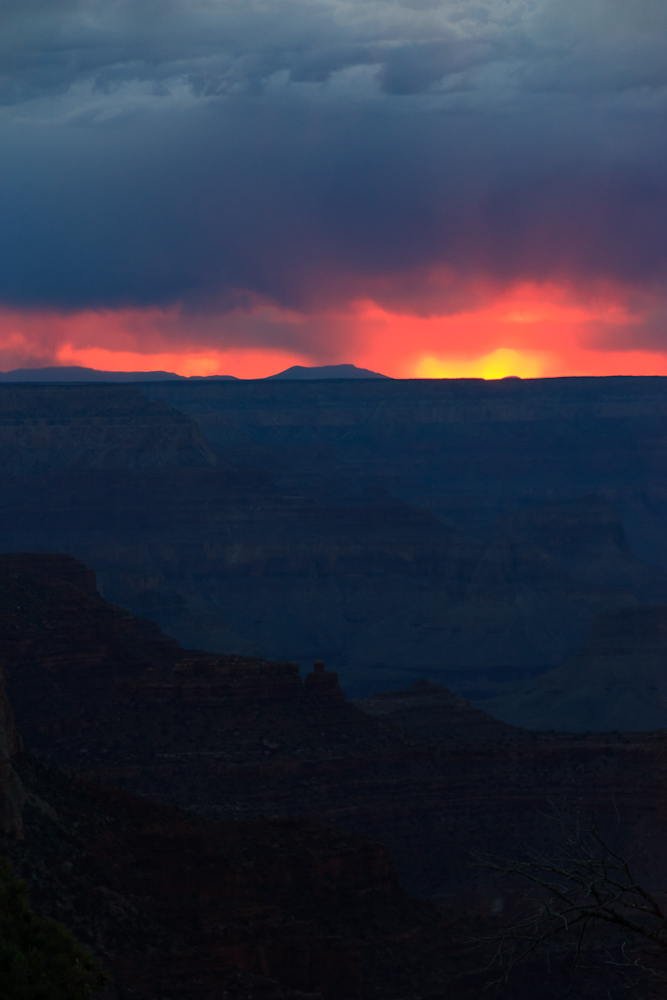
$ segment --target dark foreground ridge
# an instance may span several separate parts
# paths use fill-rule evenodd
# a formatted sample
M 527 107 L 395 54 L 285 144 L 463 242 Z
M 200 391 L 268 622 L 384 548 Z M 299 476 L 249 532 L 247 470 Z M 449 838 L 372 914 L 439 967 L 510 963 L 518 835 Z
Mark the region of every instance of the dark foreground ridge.
M 106 960 L 116 976 L 118 997 L 212 999 L 222 982 L 230 997 L 295 997 L 295 990 L 337 1000 L 356 998 L 478 998 L 485 978 L 463 941 L 494 927 L 514 905 L 516 886 L 497 887 L 470 871 L 471 856 L 488 853 L 515 856 L 526 842 L 551 851 L 560 837 L 548 815 L 553 803 L 581 805 L 609 826 L 620 813 L 624 831 L 634 830 L 635 868 L 651 887 L 662 884 L 667 868 L 663 847 L 665 767 L 660 734 L 548 734 L 518 730 L 492 719 L 441 687 L 423 682 L 401 692 L 379 693 L 360 708 L 345 701 L 335 674 L 318 662 L 303 682 L 295 664 L 185 650 L 150 623 L 106 602 L 96 592 L 93 572 L 69 557 L 14 554 L 0 557 L 0 652 L 27 755 L 5 763 L 10 774 L 20 773 L 25 794 L 22 841 L 8 841 L 7 851 L 33 887 L 35 907 L 62 920 Z M 545 973 L 541 967 L 510 983 L 510 1000 L 531 1000 Z M 546 996 L 567 996 L 568 976 L 552 978 Z M 401 889 L 397 878 L 407 890 L 431 901 L 417 904 Z
M 525 731 L 500 723 L 435 685 L 419 685 L 403 692 L 378 695 L 358 707 L 345 701 L 335 674 L 318 665 L 302 682 L 296 664 L 184 650 L 154 625 L 104 601 L 95 591 L 93 572 L 69 557 L 8 555 L 0 557 L 0 659 L 5 665 L 7 689 L 26 748 L 47 754 L 54 763 L 119 788 L 211 817 L 248 820 L 264 816 L 303 817 L 377 839 L 389 847 L 406 888 L 444 903 L 468 881 L 469 852 L 508 850 L 526 838 L 549 839 L 548 802 L 569 800 L 611 816 L 616 808 L 643 831 L 646 863 L 661 871 L 665 863 L 658 850 L 664 806 L 664 761 L 651 734 L 563 734 Z
M 269 1000 L 342 1000 L 447 996 L 445 982 L 457 969 L 445 953 L 451 934 L 449 923 L 434 905 L 408 897 L 400 886 L 387 850 L 377 843 L 304 820 L 260 820 L 238 823 L 205 820 L 67 775 L 29 755 L 16 765 L 26 790 L 24 840 L 4 845 L 17 871 L 30 884 L 32 905 L 42 914 L 63 921 L 110 968 L 115 982 L 110 994 L 122 1000 L 215 1000 L 219 998 Z
M 457 971 L 444 952 L 451 935 L 448 922 L 433 904 L 410 898 L 402 889 L 387 849 L 371 840 L 299 818 L 234 822 L 206 819 L 101 786 L 50 765 L 33 752 L 23 754 L 0 674 L 0 842 L 18 874 L 28 882 L 32 904 L 39 914 L 62 922 L 110 968 L 115 982 L 104 995 L 122 1000 L 247 1000 L 356 1000 L 426 996 L 445 999 L 445 980 Z M 306 699 L 311 707 L 344 702 L 335 677 L 319 664 L 304 686 L 296 666 L 192 652 L 184 660 L 176 643 L 161 636 L 155 627 L 105 603 L 95 592 L 93 573 L 70 557 L 11 556 L 2 559 L 0 586 L 2 651 L 17 692 L 22 692 L 20 718 L 33 721 L 28 743 L 49 732 L 53 719 L 57 730 L 82 726 L 93 748 L 108 724 L 114 680 L 122 698 L 134 698 L 142 684 L 132 679 L 140 664 L 146 671 L 141 696 L 162 703 L 291 703 Z M 112 724 L 112 740 L 124 742 L 128 731 Z M 168 680 L 158 679 L 170 666 L 176 664 Z

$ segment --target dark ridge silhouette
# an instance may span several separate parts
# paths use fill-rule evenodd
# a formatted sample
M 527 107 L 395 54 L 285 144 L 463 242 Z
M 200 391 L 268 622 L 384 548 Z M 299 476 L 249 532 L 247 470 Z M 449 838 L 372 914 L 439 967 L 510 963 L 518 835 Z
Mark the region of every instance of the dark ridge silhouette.
M 512 850 L 525 839 L 550 837 L 548 801 L 575 799 L 608 818 L 616 809 L 646 835 L 646 865 L 662 872 L 658 831 L 663 821 L 663 764 L 654 739 L 642 734 L 554 734 L 523 731 L 500 723 L 432 684 L 369 698 L 373 716 L 344 700 L 335 673 L 319 663 L 301 679 L 295 664 L 182 649 L 150 622 L 109 604 L 93 590 L 91 572 L 68 556 L 0 556 L 0 658 L 5 665 L 7 689 L 27 751 L 38 750 L 60 766 L 133 793 L 223 820 L 304 817 L 383 842 L 390 850 L 405 887 L 440 903 L 461 891 L 468 879 L 469 852 Z
M 18 963 L 39 962 L 51 938 L 44 917 L 60 920 L 112 970 L 114 983 L 106 997 L 167 998 L 263 998 L 267 1000 L 353 1000 L 373 996 L 402 997 L 417 985 L 434 998 L 445 998 L 447 922 L 434 906 L 407 896 L 383 845 L 302 819 L 234 823 L 196 819 L 166 805 L 153 804 L 66 774 L 32 754 L 23 755 L 0 673 L 0 850 L 11 858 L 17 875 L 24 877 L 39 919 L 24 910 L 15 949 L 24 941 L 32 948 Z M 110 683 L 118 673 L 131 677 L 141 654 L 161 666 L 183 654 L 152 625 L 106 604 L 96 593 L 91 573 L 69 557 L 11 556 L 0 560 L 0 644 L 20 703 L 19 712 L 30 733 L 76 725 L 96 740 L 95 725 L 105 725 L 99 713 L 118 713 Z M 193 654 L 175 671 L 184 701 L 212 698 L 201 690 L 202 679 L 221 697 L 234 701 L 281 700 L 275 681 L 283 676 L 299 682 L 287 698 L 302 694 L 302 684 L 293 671 L 257 661 L 213 662 L 203 654 Z M 67 936 L 54 928 L 49 955 L 65 977 L 69 952 L 79 972 L 96 968 Z M 320 689 L 309 698 L 319 704 L 340 696 L 334 679 L 318 668 Z M 12 983 L 12 964 L 4 954 L 2 983 Z M 126 741 L 123 726 L 110 724 L 115 740 Z M 2 910 L 4 931 L 12 914 Z M 35 941 L 30 944 L 25 928 L 34 930 Z M 74 971 L 68 980 L 70 992 L 75 988 Z M 39 694 L 34 683 L 48 688 Z
M 504 726 L 445 690 L 426 682 L 368 699 L 365 712 L 346 702 L 334 673 L 318 660 L 302 682 L 296 664 L 183 649 L 154 625 L 106 602 L 96 591 L 93 572 L 70 557 L 16 553 L 0 556 L 0 657 L 7 667 L 7 686 L 26 745 L 22 755 L 7 700 L 0 724 L 5 770 L 0 769 L 1 851 L 9 855 L 18 874 L 29 881 L 32 904 L 41 916 L 55 916 L 97 953 L 115 977 L 114 998 L 213 1000 L 225 993 L 234 1000 L 381 1000 L 472 1000 L 480 995 L 486 973 L 469 950 L 470 937 L 493 931 L 520 900 L 517 887 L 470 880 L 470 853 L 513 856 L 526 841 L 555 851 L 559 830 L 549 819 L 549 801 L 584 802 L 606 830 L 620 815 L 624 829 L 633 830 L 637 875 L 652 885 L 664 880 L 664 768 L 655 735 L 534 733 Z M 507 988 L 512 1000 L 531 1000 L 544 984 L 544 967 L 534 964 Z M 557 973 L 546 983 L 554 1000 L 569 996 L 570 979 Z M 432 901 L 423 903 L 407 895 L 401 884 Z
M 58 919 L 95 953 L 113 975 L 112 998 L 215 1000 L 361 1000 L 384 997 L 400 1000 L 416 989 L 436 1000 L 448 998 L 447 981 L 457 965 L 449 941 L 449 921 L 430 903 L 410 897 L 401 887 L 387 850 L 376 842 L 301 819 L 231 822 L 208 820 L 81 780 L 30 755 L 16 764 L 27 793 L 23 840 L 4 843 L 17 874 L 28 879 L 31 902 L 40 915 Z

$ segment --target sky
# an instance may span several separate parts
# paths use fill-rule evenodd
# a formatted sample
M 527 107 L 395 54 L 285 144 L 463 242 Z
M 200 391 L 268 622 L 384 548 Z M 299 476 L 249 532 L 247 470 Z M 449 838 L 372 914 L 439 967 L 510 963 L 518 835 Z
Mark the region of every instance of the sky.
M 657 0 L 4 0 L 0 8 L 0 369 L 78 364 L 108 370 L 169 370 L 180 374 L 261 377 L 293 365 L 352 363 L 396 377 L 519 377 L 667 373 L 667 5 Z

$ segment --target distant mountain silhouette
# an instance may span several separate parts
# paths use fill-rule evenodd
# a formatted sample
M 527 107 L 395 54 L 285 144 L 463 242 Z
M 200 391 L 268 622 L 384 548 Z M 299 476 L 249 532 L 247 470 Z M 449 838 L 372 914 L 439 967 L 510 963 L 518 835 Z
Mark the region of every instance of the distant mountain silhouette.
M 22 368 L 0 373 L 0 382 L 136 382 L 177 380 L 181 381 L 230 380 L 239 381 L 232 375 L 193 376 L 189 377 L 166 371 L 133 372 L 105 371 L 79 366 L 53 366 L 41 368 Z M 295 366 L 266 378 L 271 379 L 370 379 L 385 379 L 390 377 L 350 364 L 313 367 Z
M 177 374 L 163 371 L 141 372 L 120 372 L 104 371 L 78 366 L 54 366 L 34 369 L 22 368 L 0 373 L 0 382 L 127 382 L 177 380 L 185 378 Z
M 379 373 L 350 364 L 318 366 L 309 367 L 297 365 L 290 367 L 284 371 L 268 377 L 268 379 L 305 380 L 330 379 L 386 379 L 390 377 Z

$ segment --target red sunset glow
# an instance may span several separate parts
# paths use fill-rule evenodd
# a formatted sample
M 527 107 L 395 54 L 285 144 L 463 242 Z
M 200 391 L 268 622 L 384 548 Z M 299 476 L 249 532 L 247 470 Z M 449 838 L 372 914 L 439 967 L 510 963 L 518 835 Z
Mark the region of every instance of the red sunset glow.
M 243 378 L 262 378 L 296 364 L 311 365 L 349 362 L 398 378 L 478 377 L 492 379 L 513 375 L 527 378 L 578 375 L 667 375 L 667 354 L 638 349 L 606 350 L 605 337 L 614 330 L 632 347 L 634 330 L 641 328 L 642 316 L 630 311 L 621 296 L 601 295 L 587 301 L 563 288 L 523 283 L 495 296 L 481 308 L 448 315 L 421 316 L 391 311 L 370 300 L 353 303 L 347 310 L 302 314 L 264 306 L 214 317 L 186 315 L 178 309 L 87 310 L 66 315 L 50 312 L 6 311 L 0 315 L 0 364 L 1 368 L 76 365 L 110 371 L 168 371 L 187 376 L 227 374 Z M 307 331 L 312 327 L 327 328 L 327 351 L 290 349 L 290 332 Z M 257 342 L 257 329 L 281 329 L 286 347 L 265 346 Z

